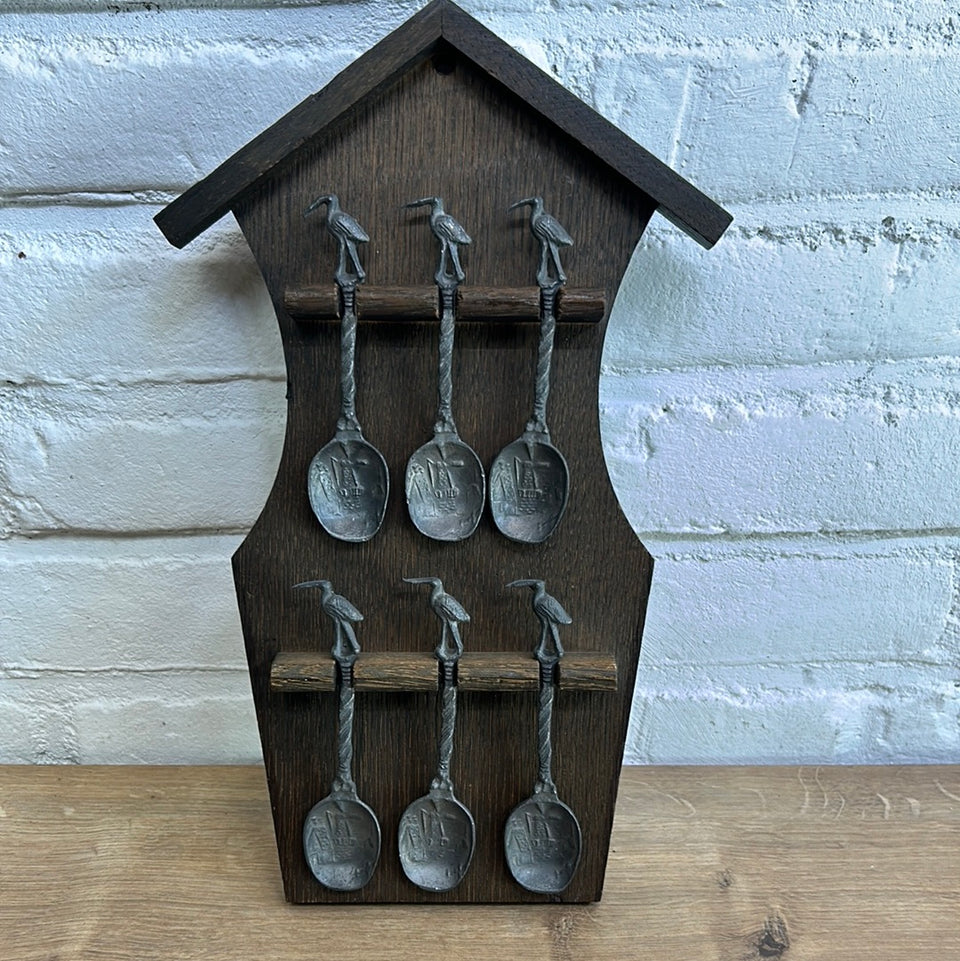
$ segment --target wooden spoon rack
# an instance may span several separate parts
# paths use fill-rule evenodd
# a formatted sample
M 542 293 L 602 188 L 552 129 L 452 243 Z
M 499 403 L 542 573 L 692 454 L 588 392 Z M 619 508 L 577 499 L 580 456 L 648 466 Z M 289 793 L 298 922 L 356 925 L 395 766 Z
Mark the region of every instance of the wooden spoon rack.
M 157 223 L 172 242 L 182 246 L 228 210 L 234 213 L 261 268 L 275 308 L 285 352 L 289 384 L 286 439 L 274 486 L 262 514 L 233 558 L 235 582 L 272 803 L 285 894 L 294 902 L 586 902 L 600 898 L 653 562 L 623 517 L 607 476 L 599 435 L 598 377 L 607 319 L 621 276 L 650 216 L 658 209 L 708 247 L 724 232 L 728 215 L 447 0 L 436 0 L 161 213 Z M 570 280 L 559 301 L 550 404 L 550 432 L 569 463 L 572 490 L 565 516 L 548 541 L 532 546 L 504 539 L 486 512 L 473 536 L 454 544 L 429 540 L 416 530 L 405 512 L 403 473 L 408 456 L 430 436 L 435 412 L 437 339 L 436 245 L 422 213 L 401 209 L 411 199 L 438 194 L 475 240 L 462 252 L 468 279 L 460 289 L 454 360 L 454 406 L 460 433 L 488 467 L 499 450 L 521 432 L 531 409 L 537 341 L 536 246 L 525 211 L 506 212 L 511 203 L 539 193 L 576 241 L 563 258 Z M 361 253 L 369 279 L 358 291 L 357 408 L 367 438 L 381 450 L 390 469 L 391 491 L 383 527 L 372 540 L 351 545 L 328 537 L 312 515 L 306 491 L 307 465 L 331 435 L 339 406 L 337 296 L 331 277 L 335 247 L 319 221 L 303 220 L 302 211 L 315 196 L 334 191 L 372 237 Z M 471 868 L 458 888 L 438 894 L 421 890 L 404 877 L 397 855 L 397 823 L 406 805 L 426 791 L 435 765 L 438 622 L 421 591 L 402 582 L 410 576 L 437 576 L 467 609 L 452 779 L 476 820 L 477 847 Z M 316 882 L 303 858 L 300 833 L 306 813 L 328 790 L 335 768 L 336 704 L 330 627 L 314 591 L 293 591 L 294 583 L 325 577 L 365 615 L 358 628 L 354 773 L 360 793 L 381 820 L 382 857 L 371 881 L 358 892 L 334 892 Z M 513 882 L 503 859 L 503 826 L 512 808 L 530 794 L 536 772 L 537 663 L 531 654 L 539 633 L 527 590 L 506 590 L 509 580 L 539 578 L 570 613 L 554 717 L 554 775 L 560 794 L 581 820 L 583 857 L 571 884 L 559 895 L 533 894 Z

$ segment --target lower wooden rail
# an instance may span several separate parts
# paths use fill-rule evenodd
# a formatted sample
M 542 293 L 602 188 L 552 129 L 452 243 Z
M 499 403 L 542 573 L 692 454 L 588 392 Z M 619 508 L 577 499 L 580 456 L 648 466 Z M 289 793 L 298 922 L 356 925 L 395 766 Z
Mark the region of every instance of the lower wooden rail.
M 358 655 L 354 668 L 354 686 L 357 691 L 409 692 L 438 690 L 438 661 L 433 654 L 426 652 L 371 652 Z M 536 690 L 539 685 L 539 664 L 531 655 L 493 652 L 465 652 L 458 661 L 457 684 L 462 691 L 515 691 Z M 280 652 L 272 661 L 270 677 L 271 690 L 281 692 L 332 692 L 335 688 L 335 668 L 329 652 Z M 613 655 L 591 652 L 567 652 L 559 665 L 557 685 L 568 690 L 617 691 L 617 666 Z
M 603 900 L 597 904 L 298 906 L 284 902 L 264 773 L 261 767 L 38 767 L 0 766 L 0 957 L 8 961 L 261 961 L 265 960 L 416 961 L 438 957 L 476 961 L 621 961 L 644 958 L 659 961 L 822 961 L 851 958 L 905 961 L 960 958 L 960 766 L 864 767 L 626 767 L 622 776 Z

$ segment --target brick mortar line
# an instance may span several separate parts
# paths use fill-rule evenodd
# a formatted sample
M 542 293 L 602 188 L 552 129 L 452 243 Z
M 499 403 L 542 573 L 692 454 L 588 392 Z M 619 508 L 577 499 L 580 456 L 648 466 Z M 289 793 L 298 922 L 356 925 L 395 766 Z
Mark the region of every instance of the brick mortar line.
M 704 703 L 721 702 L 744 707 L 760 706 L 781 701 L 819 701 L 871 695 L 879 702 L 884 703 L 892 698 L 898 703 L 913 701 L 910 697 L 900 696 L 904 694 L 914 695 L 930 693 L 932 688 L 909 685 L 902 688 L 876 690 L 875 686 L 868 684 L 858 687 L 773 687 L 767 684 L 752 690 L 744 687 L 706 688 L 699 682 L 695 690 L 680 687 L 672 688 L 650 688 L 646 690 L 638 686 L 634 695 L 650 704 L 658 702 L 665 703 Z
M 244 665 L 182 665 L 147 667 L 120 664 L 108 666 L 93 667 L 0 665 L 0 679 L 13 680 L 37 680 L 49 677 L 68 677 L 72 678 L 93 677 L 139 677 L 220 674 L 247 674 L 248 668 Z
M 729 205 L 735 216 L 722 241 L 726 245 L 735 235 L 747 239 L 765 239 L 775 242 L 806 237 L 815 232 L 830 234 L 858 225 L 875 227 L 873 233 L 865 229 L 847 238 L 839 235 L 835 240 L 887 239 L 893 242 L 902 242 L 914 239 L 910 234 L 900 235 L 896 229 L 944 226 L 955 229 L 955 236 L 960 237 L 960 189 L 926 187 L 907 191 L 836 193 L 810 191 L 774 197 L 761 196 Z M 41 207 L 105 208 L 144 206 L 160 209 L 177 198 L 190 184 L 129 187 L 106 190 L 77 188 L 45 192 L 39 191 L 0 192 L 0 209 L 26 210 Z M 864 213 L 847 219 L 818 217 L 802 220 L 783 219 L 774 226 L 761 220 L 760 215 L 784 211 L 793 212 L 801 208 L 801 202 L 856 208 L 864 204 L 886 205 L 911 204 L 910 220 L 904 216 L 891 218 L 896 222 L 888 226 Z M 655 220 L 648 226 L 639 245 L 641 249 L 653 242 L 664 245 L 682 234 L 677 228 Z M 924 216 L 924 205 L 940 209 L 949 208 L 947 217 Z
M 260 383 L 273 383 L 282 385 L 286 383 L 285 373 L 279 372 L 275 374 L 240 371 L 201 375 L 193 375 L 171 372 L 170 376 L 161 378 L 73 378 L 61 380 L 26 380 L 4 383 L 0 389 L 6 395 L 28 395 L 40 392 L 78 391 L 80 395 L 93 396 L 104 390 L 141 390 L 147 392 L 158 389 L 163 390 L 173 387 L 179 389 L 186 387 L 213 387 L 233 384 Z
M 222 537 L 245 537 L 251 531 L 251 526 L 234 527 L 220 526 L 181 528 L 149 528 L 130 530 L 90 529 L 65 526 L 61 528 L 49 529 L 30 529 L 24 528 L 7 532 L 0 528 L 0 546 L 4 547 L 19 542 L 28 542 L 76 539 L 94 541 L 111 540 L 131 542 L 154 539 L 159 540 Z
M 640 531 L 638 535 L 657 560 L 674 563 L 721 562 L 728 559 L 748 559 L 763 561 L 770 559 L 832 561 L 887 559 L 952 562 L 960 559 L 960 528 L 931 529 L 927 530 L 885 530 L 838 532 L 759 532 L 748 534 L 723 533 L 708 535 L 689 533 L 674 534 L 660 530 Z M 820 545 L 816 550 L 803 549 L 803 545 Z
M 949 18 L 920 21 L 881 22 L 873 35 L 855 35 L 843 26 L 796 32 L 733 33 L 718 37 L 715 31 L 696 34 L 671 32 L 663 17 L 634 18 L 630 13 L 590 18 L 595 29 L 585 37 L 603 44 L 617 39 L 616 53 L 682 53 L 687 56 L 704 57 L 725 51 L 754 53 L 759 47 L 785 53 L 808 49 L 820 54 L 880 54 L 894 51 L 910 57 L 927 56 L 932 52 L 958 50 L 958 34 L 949 25 Z M 123 24 L 122 12 L 164 14 L 207 12 L 227 21 L 231 14 L 255 10 L 282 13 L 329 9 L 329 3 L 322 0 L 271 2 L 264 0 L 234 0 L 226 11 L 219 0 L 160 0 L 156 2 L 132 2 L 125 0 L 104 4 L 103 0 L 79 0 L 55 3 L 42 0 L 9 0 L 0 16 L 41 16 L 48 18 L 96 15 Z M 502 21 L 504 37 L 551 44 L 566 39 L 560 34 L 542 31 L 531 36 L 527 11 L 489 4 L 476 6 L 473 14 L 483 22 Z M 324 38 L 319 31 L 316 37 L 299 35 L 277 41 L 273 35 L 240 35 L 228 39 L 203 37 L 194 43 L 211 47 L 248 43 L 262 51 L 264 40 L 277 49 L 316 48 L 315 40 Z M 568 5 L 561 16 L 552 21 L 561 29 L 576 28 L 582 41 L 582 15 L 595 13 L 587 4 Z M 134 41 L 132 36 L 105 37 L 99 32 L 89 38 L 102 43 L 118 39 Z M 372 2 L 338 4 L 344 9 L 359 6 L 376 13 L 377 5 Z M 164 37 L 161 42 L 172 50 L 182 50 L 184 46 Z M 401 9 L 399 18 L 375 22 L 399 25 L 405 17 Z M 406 15 L 412 15 L 419 6 L 411 3 Z M 46 40 L 49 35 L 37 38 L 24 36 L 24 40 Z M 516 19 L 524 19 L 524 28 L 514 26 Z M 635 37 L 636 43 L 624 48 Z

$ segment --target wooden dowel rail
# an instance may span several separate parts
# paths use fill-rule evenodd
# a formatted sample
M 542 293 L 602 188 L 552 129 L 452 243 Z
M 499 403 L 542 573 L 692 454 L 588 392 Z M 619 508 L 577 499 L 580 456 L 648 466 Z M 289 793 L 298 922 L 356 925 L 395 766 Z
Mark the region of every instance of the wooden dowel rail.
M 357 289 L 356 302 L 358 318 L 361 322 L 421 321 L 439 318 L 438 292 L 436 286 L 363 286 Z M 466 287 L 458 290 L 457 315 L 459 322 L 538 322 L 540 294 L 538 287 L 520 288 Z M 289 287 L 284 291 L 284 307 L 291 317 L 301 322 L 333 322 L 339 320 L 338 288 L 330 284 Z M 600 323 L 606 312 L 605 290 L 589 288 L 562 288 L 558 295 L 555 310 L 557 323 Z
M 438 661 L 430 652 L 371 652 L 360 654 L 354 666 L 354 686 L 357 691 L 398 692 L 418 692 L 435 691 L 438 687 Z M 457 670 L 458 688 L 464 691 L 507 692 L 536 690 L 539 685 L 539 664 L 531 655 L 523 653 L 467 652 L 462 655 Z M 335 668 L 329 652 L 278 652 L 271 665 L 270 686 L 274 692 L 332 692 L 335 688 Z M 617 691 L 617 666 L 613 655 L 593 652 L 566 653 L 560 665 L 557 682 L 561 689 L 587 691 Z

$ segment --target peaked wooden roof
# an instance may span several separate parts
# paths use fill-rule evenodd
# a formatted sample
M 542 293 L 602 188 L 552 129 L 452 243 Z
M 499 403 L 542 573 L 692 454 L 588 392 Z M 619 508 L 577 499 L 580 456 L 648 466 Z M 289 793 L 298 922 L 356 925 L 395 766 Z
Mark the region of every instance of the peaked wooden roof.
M 657 203 L 658 211 L 704 246 L 713 247 L 732 220 L 732 216 L 449 0 L 434 0 L 355 61 L 317 93 L 309 97 L 162 210 L 154 219 L 169 242 L 181 248 L 230 211 L 244 193 L 332 122 L 347 115 L 357 104 L 391 85 L 413 67 L 446 48 L 472 62 Z

